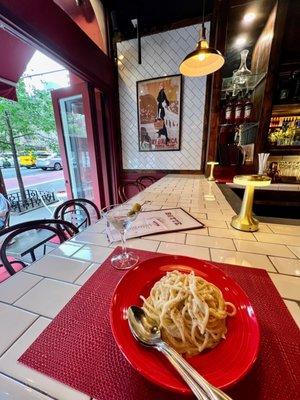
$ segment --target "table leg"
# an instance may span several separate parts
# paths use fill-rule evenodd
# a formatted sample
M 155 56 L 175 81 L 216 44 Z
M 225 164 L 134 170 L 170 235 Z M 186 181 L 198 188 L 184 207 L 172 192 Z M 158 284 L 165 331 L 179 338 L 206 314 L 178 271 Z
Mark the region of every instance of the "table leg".
M 238 230 L 245 231 L 253 232 L 258 230 L 258 220 L 255 219 L 252 214 L 253 203 L 254 193 L 254 186 L 250 185 L 246 185 L 240 212 L 239 215 L 233 217 L 231 222 L 231 226 Z
M 32 250 L 29 252 L 31 256 L 32 262 L 35 262 L 36 260 L 36 259 L 35 255 L 34 250 Z

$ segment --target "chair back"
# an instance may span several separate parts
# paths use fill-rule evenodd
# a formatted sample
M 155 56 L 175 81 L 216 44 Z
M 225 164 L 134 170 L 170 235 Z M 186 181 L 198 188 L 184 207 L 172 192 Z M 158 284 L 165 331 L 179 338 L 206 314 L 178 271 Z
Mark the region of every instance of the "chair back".
M 93 220 L 100 220 L 100 212 L 97 206 L 90 200 L 81 198 L 74 199 L 68 200 L 61 204 L 57 207 L 54 213 L 54 218 L 59 219 L 65 221 L 69 221 L 79 229 L 84 228 L 92 224 Z
M 16 271 L 14 269 L 11 262 L 8 257 L 7 253 L 8 247 L 13 239 L 18 235 L 31 230 L 47 230 L 53 233 L 53 237 L 56 236 L 59 238 L 59 242 L 62 243 L 66 240 L 78 233 L 78 228 L 71 223 L 67 221 L 52 219 L 46 219 L 42 220 L 35 220 L 21 223 L 8 227 L 0 231 L 0 237 L 6 236 L 1 244 L 0 253 L 0 258 L 3 265 L 9 273 L 11 275 L 15 274 Z M 49 236 L 49 241 L 51 238 Z
M 133 182 L 128 182 L 124 183 L 119 186 L 118 191 L 119 200 L 123 203 L 130 199 L 132 197 L 141 191 L 145 189 L 145 187 L 143 184 L 136 181 L 131 181 Z
M 151 176 L 141 176 L 135 181 L 139 184 L 141 184 L 146 187 L 149 186 L 157 181 L 157 179 Z

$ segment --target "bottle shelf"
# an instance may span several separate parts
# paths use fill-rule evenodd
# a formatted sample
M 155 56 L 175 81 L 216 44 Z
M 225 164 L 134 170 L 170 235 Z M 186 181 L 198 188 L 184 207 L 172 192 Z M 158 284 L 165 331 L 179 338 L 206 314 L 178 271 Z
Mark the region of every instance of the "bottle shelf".
M 300 145 L 279 145 L 275 146 L 267 146 L 266 151 L 272 154 L 285 155 L 299 155 L 300 157 Z
M 300 102 L 292 104 L 293 103 L 285 104 L 274 104 L 273 107 L 272 112 L 272 116 L 287 116 L 300 115 Z
M 225 123 L 219 124 L 220 127 L 233 126 L 242 126 L 246 128 L 247 129 L 248 129 L 255 126 L 259 124 L 259 122 L 252 122 L 248 121 L 250 122 L 243 122 L 242 124 L 234 123 Z
M 260 74 L 256 74 L 250 75 L 247 79 L 247 83 L 243 84 L 245 85 L 240 85 L 240 86 L 239 90 L 238 90 L 234 88 L 233 77 L 225 78 L 223 78 L 222 83 L 222 87 L 221 91 L 222 95 L 222 99 L 225 98 L 226 93 L 231 95 L 235 90 L 237 94 L 245 89 L 247 92 L 252 91 L 258 86 L 265 77 L 267 73 L 262 73 Z

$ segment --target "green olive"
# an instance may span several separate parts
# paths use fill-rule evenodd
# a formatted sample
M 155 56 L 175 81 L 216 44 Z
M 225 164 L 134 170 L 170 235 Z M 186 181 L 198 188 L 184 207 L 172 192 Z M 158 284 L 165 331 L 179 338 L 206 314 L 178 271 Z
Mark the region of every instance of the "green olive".
M 136 212 L 140 212 L 141 208 L 141 205 L 139 203 L 135 203 L 132 208 L 133 211 Z

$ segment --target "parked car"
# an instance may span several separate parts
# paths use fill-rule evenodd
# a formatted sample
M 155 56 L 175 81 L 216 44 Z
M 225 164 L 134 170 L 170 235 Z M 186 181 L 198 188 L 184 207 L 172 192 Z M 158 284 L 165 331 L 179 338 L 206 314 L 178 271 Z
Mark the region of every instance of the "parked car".
M 19 163 L 21 167 L 25 167 L 28 169 L 35 167 L 36 167 L 36 163 L 38 158 L 46 158 L 50 156 L 50 153 L 42 151 L 38 152 L 35 153 L 35 155 L 32 151 L 27 154 L 19 156 Z
M 49 155 L 48 157 L 44 158 L 37 158 L 36 162 L 36 166 L 37 168 L 41 168 L 43 170 L 52 169 L 57 171 L 62 169 L 62 161 L 60 156 L 58 155 Z

